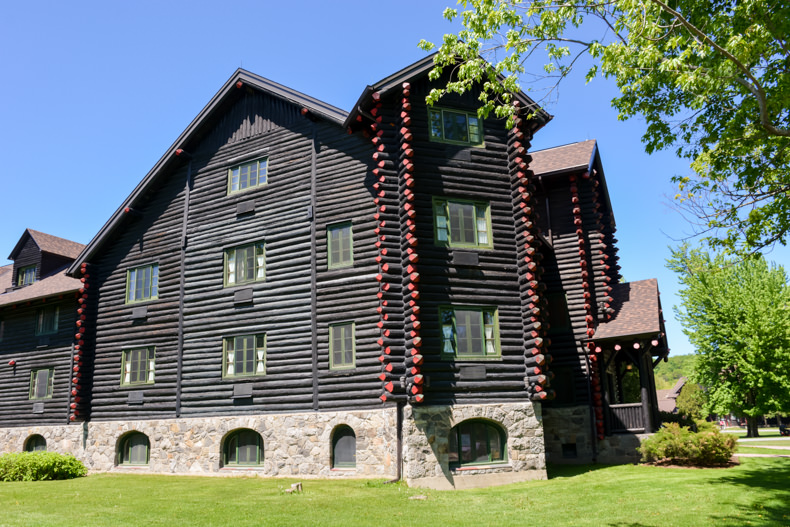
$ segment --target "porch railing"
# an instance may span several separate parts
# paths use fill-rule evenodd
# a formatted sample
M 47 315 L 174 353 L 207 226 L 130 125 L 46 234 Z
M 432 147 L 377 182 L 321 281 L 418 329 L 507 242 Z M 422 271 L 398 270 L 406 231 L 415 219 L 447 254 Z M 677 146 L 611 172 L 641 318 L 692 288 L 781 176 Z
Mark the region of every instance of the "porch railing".
M 610 410 L 611 420 L 612 432 L 641 432 L 645 430 L 644 419 L 643 403 L 632 403 L 630 404 L 613 404 L 609 406 Z

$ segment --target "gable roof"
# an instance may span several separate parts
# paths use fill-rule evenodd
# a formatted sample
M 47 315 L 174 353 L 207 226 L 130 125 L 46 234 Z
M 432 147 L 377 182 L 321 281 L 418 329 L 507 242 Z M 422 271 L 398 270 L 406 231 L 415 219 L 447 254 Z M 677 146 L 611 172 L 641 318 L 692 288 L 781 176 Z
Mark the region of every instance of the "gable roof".
M 657 336 L 664 333 L 657 279 L 649 279 L 633 282 L 616 284 L 612 286 L 612 307 L 616 310 L 613 318 L 599 325 L 594 337 L 595 341 L 617 338 L 645 336 Z M 662 341 L 666 338 L 662 337 Z
M 426 57 L 382 79 L 373 85 L 369 85 L 365 88 L 352 109 L 344 123 L 345 128 L 353 123 L 360 111 L 372 102 L 372 95 L 377 92 L 384 97 L 391 91 L 400 87 L 402 83 L 428 74 L 434 68 L 434 59 L 438 52 L 434 52 Z M 536 111 L 534 122 L 533 132 L 543 126 L 551 120 L 553 116 L 541 108 L 523 92 L 519 91 L 514 96 L 525 108 Z
M 9 288 L 13 287 L 13 274 L 12 272 L 13 264 L 0 267 L 0 306 L 4 306 L 76 291 L 83 287 L 80 280 L 66 275 L 65 266 L 55 273 L 31 284 L 8 292 L 4 292 Z
M 69 274 L 75 274 L 82 263 L 90 259 L 122 220 L 125 210 L 133 205 L 153 184 L 177 158 L 180 149 L 184 148 L 192 139 L 196 138 L 205 125 L 222 112 L 224 106 L 241 87 L 248 87 L 265 92 L 288 102 L 306 109 L 313 115 L 337 125 L 342 125 L 347 116 L 346 112 L 329 104 L 240 68 L 233 74 L 167 150 L 89 243 L 68 269 Z
M 529 167 L 536 176 L 547 176 L 555 174 L 577 171 L 591 171 L 597 154 L 597 141 L 593 139 L 585 141 L 559 146 L 537 151 L 529 152 L 532 158 Z
M 81 253 L 85 246 L 82 244 L 27 228 L 22 235 L 9 256 L 10 261 L 16 259 L 19 252 L 23 248 L 28 237 L 32 238 L 41 251 L 44 252 L 74 259 Z

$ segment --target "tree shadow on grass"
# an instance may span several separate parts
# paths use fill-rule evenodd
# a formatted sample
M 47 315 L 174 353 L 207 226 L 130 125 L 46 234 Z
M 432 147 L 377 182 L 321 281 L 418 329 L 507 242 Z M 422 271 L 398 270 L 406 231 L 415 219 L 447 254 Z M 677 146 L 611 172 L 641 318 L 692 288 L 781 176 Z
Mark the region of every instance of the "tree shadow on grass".
M 749 460 L 749 464 L 736 470 L 728 470 L 715 484 L 725 484 L 746 487 L 759 494 L 751 503 L 737 506 L 742 515 L 740 521 L 744 518 L 749 518 L 756 524 L 790 525 L 790 469 L 790 460 L 769 458 L 764 460 L 760 459 Z M 735 525 L 740 523 L 733 523 L 733 518 L 724 516 L 719 518 L 711 517 L 720 521 L 722 525 Z

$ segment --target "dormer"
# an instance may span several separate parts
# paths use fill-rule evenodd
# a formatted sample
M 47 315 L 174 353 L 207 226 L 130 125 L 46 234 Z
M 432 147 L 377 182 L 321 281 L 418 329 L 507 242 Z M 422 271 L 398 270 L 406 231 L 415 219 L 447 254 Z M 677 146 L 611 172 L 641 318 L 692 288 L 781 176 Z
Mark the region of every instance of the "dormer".
M 79 254 L 84 246 L 78 243 L 29 229 L 26 229 L 8 258 L 13 261 L 12 273 L 9 290 L 11 290 L 30 285 L 45 278 L 62 269 L 73 261 Z

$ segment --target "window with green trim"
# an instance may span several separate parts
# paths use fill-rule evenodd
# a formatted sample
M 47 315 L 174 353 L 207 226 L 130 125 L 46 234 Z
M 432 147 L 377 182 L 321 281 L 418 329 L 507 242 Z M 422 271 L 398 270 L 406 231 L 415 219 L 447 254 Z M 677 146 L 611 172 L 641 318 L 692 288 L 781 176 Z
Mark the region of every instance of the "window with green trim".
M 441 326 L 442 353 L 446 358 L 451 356 L 457 359 L 477 359 L 496 358 L 500 357 L 498 318 L 497 309 L 488 307 L 450 307 L 440 307 L 439 317 Z
M 356 464 L 356 437 L 352 428 L 347 425 L 340 425 L 333 431 L 332 438 L 332 455 L 331 464 L 332 468 L 354 468 Z
M 265 246 L 263 242 L 251 244 L 232 248 L 225 250 L 225 286 L 231 286 L 265 280 Z
M 253 430 L 247 429 L 240 429 L 229 434 L 225 440 L 223 451 L 223 466 L 241 466 L 260 465 L 263 460 L 263 440 L 259 433 Z
M 451 469 L 467 465 L 475 465 L 493 463 L 500 463 L 506 461 L 506 434 L 500 427 L 489 421 L 472 419 L 461 423 L 451 429 L 448 439 L 449 462 Z
M 30 399 L 48 399 L 52 397 L 53 387 L 54 369 L 51 368 L 47 369 L 32 370 L 31 374 L 29 396 Z
M 329 326 L 330 362 L 330 369 L 338 370 L 341 369 L 350 369 L 355 367 L 355 349 L 354 322 L 334 324 Z
M 239 192 L 261 186 L 267 184 L 268 166 L 268 156 L 254 161 L 244 163 L 229 169 L 228 176 L 228 194 Z
M 334 268 L 346 267 L 353 265 L 353 243 L 352 226 L 351 221 L 327 226 L 328 262 L 328 268 Z
M 128 349 L 123 351 L 121 385 L 126 385 L 149 384 L 154 383 L 155 371 L 155 346 Z
M 483 141 L 481 121 L 476 114 L 454 110 L 439 108 L 429 108 L 430 134 L 430 140 L 458 144 L 482 145 Z
M 122 438 L 118 454 L 118 465 L 141 466 L 148 465 L 150 452 L 150 443 L 148 438 L 145 434 L 138 432 L 132 432 Z
M 36 331 L 36 335 L 47 335 L 56 333 L 58 329 L 59 307 L 57 306 L 46 306 L 37 310 Z
M 489 203 L 437 198 L 433 199 L 435 238 L 435 244 L 463 248 L 492 248 L 490 212 L 490 207 Z
M 158 264 L 152 264 L 127 270 L 126 302 L 129 303 L 152 300 L 158 298 Z
M 33 284 L 36 280 L 36 265 L 30 265 L 18 269 L 17 282 L 17 286 L 23 286 Z
M 33 434 L 25 440 L 24 449 L 25 452 L 29 452 L 46 451 L 46 441 L 44 437 L 38 434 Z
M 224 338 L 223 377 L 238 377 L 260 375 L 265 375 L 266 371 L 265 365 L 266 353 L 266 337 L 264 333 L 257 335 L 247 335 L 230 337 Z

